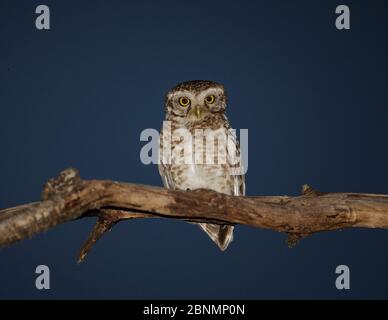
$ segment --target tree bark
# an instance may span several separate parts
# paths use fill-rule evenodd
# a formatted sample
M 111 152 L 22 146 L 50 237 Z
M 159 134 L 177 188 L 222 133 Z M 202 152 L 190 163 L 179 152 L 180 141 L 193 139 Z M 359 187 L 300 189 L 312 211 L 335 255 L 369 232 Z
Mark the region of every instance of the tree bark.
M 65 222 L 90 216 L 98 216 L 98 221 L 90 237 L 80 253 L 80 262 L 98 239 L 115 224 L 122 220 L 138 218 L 150 218 L 154 217 L 179 219 L 195 222 L 206 222 L 235 225 L 240 224 L 287 233 L 290 245 L 295 244 L 297 240 L 313 233 L 352 227 L 377 228 L 388 228 L 388 195 L 348 193 L 320 193 L 304 185 L 302 195 L 296 197 L 282 196 L 235 197 L 208 190 L 180 191 L 168 190 L 164 188 L 111 181 L 83 180 L 75 169 L 66 169 L 57 178 L 49 180 L 44 188 L 41 201 L 0 211 L 0 247 L 4 247 L 52 228 Z

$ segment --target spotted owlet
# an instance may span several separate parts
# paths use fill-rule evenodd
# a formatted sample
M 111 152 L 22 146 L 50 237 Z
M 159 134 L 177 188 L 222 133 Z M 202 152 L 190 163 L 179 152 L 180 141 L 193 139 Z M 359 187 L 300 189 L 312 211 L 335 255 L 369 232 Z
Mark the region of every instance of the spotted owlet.
M 229 122 L 225 114 L 227 98 L 223 85 L 210 81 L 195 80 L 179 84 L 168 92 L 165 103 L 166 118 L 162 129 L 160 149 L 163 153 L 170 148 L 169 156 L 160 156 L 159 169 L 165 188 L 181 190 L 209 189 L 230 195 L 241 196 L 245 195 L 245 179 L 243 173 L 233 172 L 233 168 L 242 165 L 235 160 L 239 155 L 239 147 L 235 134 L 231 134 Z M 198 223 L 199 227 L 216 243 L 221 250 L 225 250 L 233 238 L 233 226 L 204 223 Z

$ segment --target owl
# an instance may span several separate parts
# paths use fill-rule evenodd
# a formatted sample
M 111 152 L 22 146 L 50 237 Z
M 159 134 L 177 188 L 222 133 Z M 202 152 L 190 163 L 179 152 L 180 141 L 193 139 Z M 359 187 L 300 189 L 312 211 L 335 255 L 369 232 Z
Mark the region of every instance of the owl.
M 238 141 L 231 128 L 225 112 L 227 104 L 227 97 L 224 86 L 213 81 L 195 80 L 178 84 L 167 93 L 165 101 L 165 120 L 160 137 L 160 149 L 163 154 L 160 158 L 158 167 L 164 186 L 169 189 L 180 190 L 208 189 L 234 196 L 245 196 L 245 175 L 237 170 L 232 170 L 241 165 Z M 196 223 L 223 252 L 233 239 L 234 227 L 229 225 L 219 225 L 207 223 Z M 169 152 L 167 157 L 164 153 Z

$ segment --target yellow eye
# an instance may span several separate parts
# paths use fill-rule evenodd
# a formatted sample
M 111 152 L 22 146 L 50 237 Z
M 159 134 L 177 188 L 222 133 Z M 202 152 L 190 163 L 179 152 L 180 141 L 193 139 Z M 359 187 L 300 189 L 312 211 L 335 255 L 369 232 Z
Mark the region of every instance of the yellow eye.
M 205 102 L 208 104 L 213 104 L 215 101 L 215 96 L 213 95 L 209 95 L 211 96 L 207 96 L 205 99 Z
M 179 99 L 179 102 L 181 106 L 185 107 L 189 106 L 191 101 L 189 101 L 191 100 L 185 97 L 183 97 Z

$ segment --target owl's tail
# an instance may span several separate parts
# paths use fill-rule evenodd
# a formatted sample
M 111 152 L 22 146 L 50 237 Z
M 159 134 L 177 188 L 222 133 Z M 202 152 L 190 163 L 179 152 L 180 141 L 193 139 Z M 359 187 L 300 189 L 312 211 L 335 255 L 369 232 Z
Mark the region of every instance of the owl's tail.
M 233 233 L 234 227 L 232 226 L 220 225 L 204 223 L 198 223 L 199 227 L 205 232 L 206 232 L 211 239 L 215 242 L 220 249 L 220 250 L 225 251 L 230 243 L 233 239 Z

